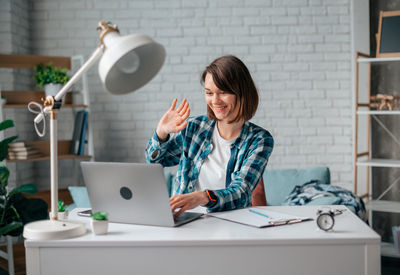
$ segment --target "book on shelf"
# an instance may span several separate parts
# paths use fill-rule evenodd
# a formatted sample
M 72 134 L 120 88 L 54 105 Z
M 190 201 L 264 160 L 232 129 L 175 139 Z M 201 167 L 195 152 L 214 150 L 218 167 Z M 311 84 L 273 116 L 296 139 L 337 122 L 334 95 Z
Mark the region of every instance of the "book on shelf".
M 19 160 L 24 159 L 28 159 L 37 158 L 43 156 L 43 154 L 37 149 L 32 149 L 27 151 L 21 152 L 17 152 L 9 151 L 8 153 L 8 157 L 10 160 L 17 159 Z
M 12 160 L 16 159 L 20 160 L 25 159 L 30 159 L 39 157 L 43 156 L 39 149 L 31 147 L 26 145 L 25 142 L 14 142 L 16 143 L 11 143 L 9 144 L 8 153 L 8 159 Z
M 77 155 L 84 155 L 85 149 L 85 145 L 87 142 L 88 123 L 88 112 L 85 110 L 83 110 L 84 114 L 83 115 L 83 120 L 82 125 L 79 142 L 78 151 Z
M 19 148 L 25 148 L 26 146 L 25 142 L 21 141 L 17 141 L 19 142 L 13 142 L 8 144 L 8 145 L 10 149 L 13 148 L 13 149 L 16 148 L 14 149 Z
M 77 113 L 75 117 L 74 127 L 71 144 L 70 147 L 70 154 L 78 155 L 79 154 L 80 146 L 80 142 L 84 125 L 85 116 L 87 116 L 87 111 L 83 110 L 78 112 Z
M 43 156 L 43 154 L 39 152 L 36 152 L 36 153 L 21 155 L 17 154 L 9 153 L 8 158 L 10 160 L 22 160 L 33 159 L 38 158 Z
M 24 146 L 26 147 L 11 147 L 9 148 L 9 152 L 28 152 L 32 150 L 38 150 L 35 148 L 31 148 L 33 147 Z
M 23 149 L 25 150 L 17 150 L 19 151 L 13 150 L 9 150 L 9 154 L 20 155 L 30 155 L 35 154 L 40 152 L 39 149 L 30 147 L 26 147 L 26 148 Z

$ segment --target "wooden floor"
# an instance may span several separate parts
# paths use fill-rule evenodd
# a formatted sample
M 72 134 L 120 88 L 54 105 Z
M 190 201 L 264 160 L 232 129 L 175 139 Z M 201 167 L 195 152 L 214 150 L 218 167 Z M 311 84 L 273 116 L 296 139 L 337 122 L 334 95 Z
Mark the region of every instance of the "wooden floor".
M 25 251 L 24 244 L 22 243 L 17 243 L 16 245 L 15 243 L 13 247 L 14 251 L 14 261 L 15 275 L 26 275 L 26 268 L 25 255 Z M 8 271 L 8 262 L 0 257 L 0 268 L 1 268 Z M 5 251 L 5 247 L 0 248 Z

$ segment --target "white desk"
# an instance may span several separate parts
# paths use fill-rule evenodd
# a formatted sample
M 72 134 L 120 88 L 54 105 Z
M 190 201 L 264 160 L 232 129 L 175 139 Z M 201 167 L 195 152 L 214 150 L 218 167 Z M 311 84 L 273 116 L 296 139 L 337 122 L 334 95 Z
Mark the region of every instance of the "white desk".
M 314 220 L 296 224 L 259 229 L 210 217 L 205 217 L 177 228 L 172 228 L 119 224 L 109 224 L 109 234 L 102 236 L 95 236 L 91 232 L 79 238 L 55 241 L 25 241 L 27 266 L 27 275 L 82 274 L 161 274 L 242 274 L 308 274 L 328 275 L 349 274 L 354 275 L 361 274 L 376 275 L 380 274 L 380 237 L 349 210 L 336 217 L 336 223 L 333 232 L 325 232 L 318 229 Z M 274 210 L 302 216 L 316 217 L 317 206 L 285 207 L 268 207 Z

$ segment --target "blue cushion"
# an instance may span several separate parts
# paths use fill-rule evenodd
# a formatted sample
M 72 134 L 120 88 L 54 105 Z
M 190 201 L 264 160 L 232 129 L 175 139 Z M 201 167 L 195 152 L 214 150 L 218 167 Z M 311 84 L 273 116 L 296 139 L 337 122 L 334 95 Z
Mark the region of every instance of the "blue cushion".
M 325 184 L 330 184 L 330 173 L 328 167 L 314 167 L 316 168 L 302 169 L 294 169 L 272 170 L 266 170 L 263 177 L 267 203 L 269 205 L 281 205 L 282 203 L 294 188 L 297 185 L 301 185 L 312 180 L 318 180 Z
M 87 188 L 82 186 L 69 186 L 68 189 L 70 193 L 76 207 L 79 208 L 91 208 L 90 202 L 87 190 Z

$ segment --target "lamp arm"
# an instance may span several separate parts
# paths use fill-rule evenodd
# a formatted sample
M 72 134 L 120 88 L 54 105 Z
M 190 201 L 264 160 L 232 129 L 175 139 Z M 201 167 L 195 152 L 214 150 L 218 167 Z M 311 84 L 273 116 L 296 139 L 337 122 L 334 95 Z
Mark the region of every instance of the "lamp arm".
M 57 101 L 61 99 L 72 86 L 72 85 L 76 83 L 86 71 L 94 65 L 94 64 L 103 54 L 104 49 L 104 45 L 99 45 L 95 50 L 89 58 L 82 66 L 62 88 L 57 94 L 54 98 Z
M 73 76 L 62 88 L 53 99 L 57 101 L 61 99 L 67 91 L 71 88 L 73 84 L 77 82 L 81 77 L 102 55 L 105 47 L 104 45 L 99 45 L 94 51 L 89 58 L 82 66 Z M 52 109 L 54 105 L 53 105 L 49 107 L 45 107 L 43 111 L 40 107 L 40 112 L 31 110 L 29 106 L 32 102 L 28 105 L 29 110 L 34 113 L 38 113 L 34 120 L 35 128 L 39 136 L 44 136 L 44 132 L 45 128 L 43 129 L 43 133 L 39 133 L 39 131 L 37 128 L 37 124 L 38 124 L 44 119 L 45 115 L 45 113 L 47 113 Z

